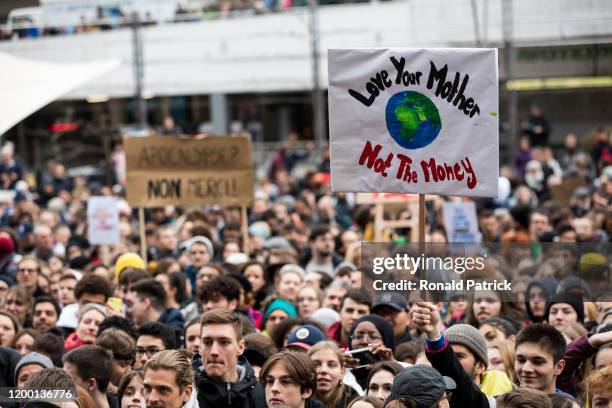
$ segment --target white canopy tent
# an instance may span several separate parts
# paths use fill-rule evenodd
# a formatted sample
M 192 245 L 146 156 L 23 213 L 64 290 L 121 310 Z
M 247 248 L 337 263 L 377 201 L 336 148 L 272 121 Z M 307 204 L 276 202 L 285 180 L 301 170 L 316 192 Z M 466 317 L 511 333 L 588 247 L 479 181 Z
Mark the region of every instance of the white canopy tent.
M 16 124 L 41 108 L 72 90 L 105 73 L 121 65 L 119 59 L 82 63 L 58 63 L 36 60 L 25 59 L 0 52 L 0 136 Z

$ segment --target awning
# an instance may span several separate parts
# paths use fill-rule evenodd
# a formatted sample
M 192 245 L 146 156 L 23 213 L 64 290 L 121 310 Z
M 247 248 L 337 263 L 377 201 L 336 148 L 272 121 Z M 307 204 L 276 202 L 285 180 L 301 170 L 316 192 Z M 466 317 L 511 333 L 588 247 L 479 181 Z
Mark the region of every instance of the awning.
M 0 52 L 0 136 L 16 124 L 46 105 L 72 90 L 121 65 L 119 59 L 82 63 L 58 63 L 25 59 Z

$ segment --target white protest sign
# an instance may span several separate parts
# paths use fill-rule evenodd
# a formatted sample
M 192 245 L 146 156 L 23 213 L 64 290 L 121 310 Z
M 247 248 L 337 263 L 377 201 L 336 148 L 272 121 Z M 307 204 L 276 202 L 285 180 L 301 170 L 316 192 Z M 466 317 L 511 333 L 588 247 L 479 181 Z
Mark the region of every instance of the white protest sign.
M 91 244 L 98 245 L 115 245 L 119 243 L 119 214 L 117 197 L 97 196 L 88 198 L 87 207 L 88 238 Z
M 332 187 L 334 191 L 421 193 L 472 196 L 497 196 L 499 164 L 498 88 L 497 49 L 330 49 L 328 54 L 329 68 L 329 118 L 330 123 Z
M 481 242 L 481 234 L 478 227 L 475 202 L 445 202 L 443 205 L 443 218 L 448 242 L 475 243 Z

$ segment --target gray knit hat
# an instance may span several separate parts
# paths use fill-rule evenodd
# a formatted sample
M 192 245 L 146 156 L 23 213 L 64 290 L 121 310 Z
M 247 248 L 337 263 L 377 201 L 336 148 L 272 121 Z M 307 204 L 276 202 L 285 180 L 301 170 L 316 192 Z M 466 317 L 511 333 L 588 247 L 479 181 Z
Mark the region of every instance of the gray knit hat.
M 455 324 L 446 330 L 446 336 L 449 344 L 459 344 L 464 346 L 470 350 L 474 355 L 475 359 L 483 363 L 486 369 L 488 365 L 488 356 L 485 338 L 479 330 L 472 326 L 467 324 Z
M 16 364 L 14 375 L 16 384 L 18 381 L 18 375 L 21 368 L 25 366 L 33 364 L 37 364 L 45 368 L 52 368 L 53 364 L 50 358 L 42 354 L 35 352 L 31 352 L 24 357 Z

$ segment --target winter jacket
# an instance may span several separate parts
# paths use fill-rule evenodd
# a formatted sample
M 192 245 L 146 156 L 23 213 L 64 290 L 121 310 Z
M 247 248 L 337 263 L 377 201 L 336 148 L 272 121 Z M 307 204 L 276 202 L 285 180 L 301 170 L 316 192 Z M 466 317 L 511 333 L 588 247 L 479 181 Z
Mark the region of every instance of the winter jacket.
M 330 340 L 335 341 L 338 346 L 342 349 L 348 349 L 348 343 L 346 342 L 342 342 L 341 338 L 341 334 L 342 330 L 340 321 L 338 321 L 329 326 L 329 327 L 327 331 L 327 338 Z
M 184 327 L 185 321 L 183 316 L 179 309 L 172 308 L 168 308 L 162 313 L 158 319 L 159 322 L 167 325 L 175 331 L 176 343 L 177 347 L 182 347 L 184 343 Z
M 444 333 L 442 333 L 440 339 L 434 341 L 426 340 L 426 355 L 431 364 L 441 375 L 451 377 L 456 383 L 457 387 L 453 392 L 450 401 L 450 408 L 492 408 L 496 406 L 493 398 L 489 397 L 483 392 L 479 388 L 473 381 L 464 369 L 457 358 Z
M 193 365 L 196 372 L 195 379 L 198 395 L 198 401 L 200 408 L 266 408 L 267 405 L 263 386 L 259 382 L 255 375 L 254 371 L 244 357 L 239 357 L 237 369 L 239 376 L 238 382 L 233 383 L 216 381 L 207 377 L 202 361 L 199 357 L 195 357 Z
M 16 385 L 14 381 L 15 379 L 15 369 L 17 364 L 21 358 L 20 354 L 16 351 L 6 347 L 0 347 L 0 387 L 15 387 Z

